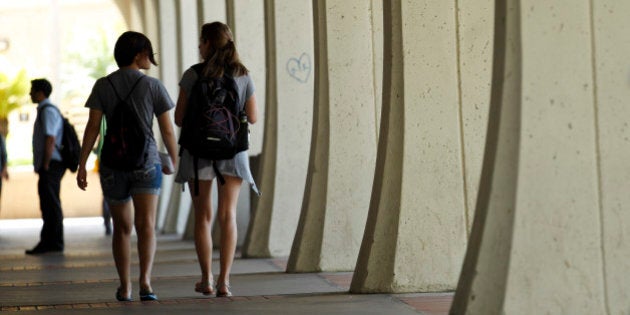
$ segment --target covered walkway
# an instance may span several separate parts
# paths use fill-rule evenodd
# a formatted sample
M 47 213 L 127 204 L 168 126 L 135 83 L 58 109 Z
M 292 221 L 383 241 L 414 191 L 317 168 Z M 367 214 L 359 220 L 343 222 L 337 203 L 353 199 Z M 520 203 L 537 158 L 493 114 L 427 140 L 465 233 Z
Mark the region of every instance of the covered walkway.
M 27 314 L 199 314 L 207 312 L 216 314 L 447 314 L 453 297 L 451 293 L 354 295 L 348 293 L 352 273 L 347 272 L 303 273 L 285 273 L 286 258 L 264 259 L 236 259 L 233 270 L 232 283 L 234 297 L 226 298 L 204 297 L 192 290 L 199 273 L 193 242 L 181 240 L 181 235 L 161 235 L 158 239 L 158 247 L 153 275 L 153 287 L 160 300 L 156 302 L 139 302 L 122 303 L 115 301 L 114 293 L 118 283 L 114 264 L 110 249 L 111 239 L 105 235 L 99 218 L 65 219 L 66 251 L 62 254 L 49 254 L 35 257 L 24 255 L 24 250 L 36 242 L 40 228 L 40 220 L 0 220 L 0 311 Z M 131 271 L 137 273 L 137 256 L 134 249 L 134 263 Z M 134 299 L 138 300 L 136 282 L 134 289 Z M 213 267 L 218 267 L 218 255 L 216 261 Z

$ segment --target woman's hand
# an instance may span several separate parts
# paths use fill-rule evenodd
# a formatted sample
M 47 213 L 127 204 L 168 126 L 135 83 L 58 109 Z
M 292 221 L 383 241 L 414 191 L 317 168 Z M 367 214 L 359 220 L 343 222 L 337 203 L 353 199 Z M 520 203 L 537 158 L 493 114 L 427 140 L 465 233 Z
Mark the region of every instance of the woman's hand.
M 170 175 L 173 174 L 173 171 L 167 167 L 166 166 L 162 166 L 162 173 L 166 175 Z
M 166 164 L 162 164 L 162 173 L 166 175 L 170 175 L 174 173 L 174 169 L 173 166 L 174 164 L 172 160 L 170 165 Z M 169 158 L 170 160 L 170 157 Z
M 93 109 L 90 109 L 88 122 L 87 122 L 83 138 L 81 152 L 77 174 L 76 181 L 77 179 L 77 184 L 80 189 L 85 191 L 88 184 L 86 179 L 87 173 L 86 168 L 86 164 L 91 151 L 98 136 L 100 132 L 100 128 L 103 115 L 102 111 Z

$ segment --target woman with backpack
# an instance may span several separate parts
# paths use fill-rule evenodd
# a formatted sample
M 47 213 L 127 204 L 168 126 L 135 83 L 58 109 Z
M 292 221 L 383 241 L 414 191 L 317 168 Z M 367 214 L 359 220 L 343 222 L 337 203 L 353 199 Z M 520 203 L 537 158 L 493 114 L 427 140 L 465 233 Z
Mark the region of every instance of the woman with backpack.
M 201 272 L 201 280 L 195 284 L 194 291 L 207 295 L 215 294 L 219 297 L 231 296 L 229 277 L 235 253 L 237 240 L 236 211 L 238 197 L 243 180 L 249 183 L 256 193 L 257 191 L 249 166 L 249 159 L 246 147 L 237 148 L 226 155 L 234 157 L 209 159 L 199 152 L 195 146 L 187 146 L 189 135 L 199 134 L 195 120 L 203 115 L 199 115 L 196 110 L 201 106 L 207 106 L 206 97 L 213 102 L 221 102 L 224 98 L 215 99 L 212 91 L 227 94 L 225 103 L 212 105 L 217 107 L 210 110 L 231 120 L 237 125 L 241 122 L 240 131 L 246 133 L 247 123 L 255 123 L 257 119 L 257 109 L 254 86 L 247 69 L 239 59 L 231 31 L 227 25 L 220 22 L 214 22 L 202 25 L 199 49 L 203 62 L 193 66 L 184 73 L 180 82 L 180 89 L 175 112 L 175 123 L 183 129 L 179 140 L 182 146 L 179 169 L 175 181 L 179 183 L 188 183 L 193 202 L 195 219 L 194 228 L 195 245 Z M 212 217 L 211 189 L 214 178 L 218 178 L 218 202 L 217 213 L 221 231 L 220 246 L 220 270 L 215 287 L 211 269 L 212 255 L 211 221 Z M 235 102 L 240 118 L 221 107 L 229 105 L 230 100 Z
M 112 250 L 120 283 L 115 295 L 118 301 L 132 301 L 132 286 L 130 276 L 131 233 L 135 225 L 140 269 L 139 284 L 139 296 L 142 301 L 158 300 L 151 285 L 151 274 L 156 247 L 155 224 L 158 200 L 162 179 L 162 173 L 169 174 L 173 172 L 162 166 L 152 131 L 153 117 L 157 117 L 161 135 L 173 165 L 177 159 L 177 147 L 169 111 L 174 105 L 165 88 L 159 80 L 145 75 L 139 70 L 148 70 L 152 64 L 156 65 L 151 42 L 144 34 L 130 31 L 122 34 L 115 43 L 114 56 L 120 69 L 96 81 L 85 106 L 89 108 L 89 118 L 84 133 L 77 177 L 77 183 L 80 189 L 85 190 L 88 184 L 86 180 L 86 163 L 89 155 L 100 132 L 101 120 L 104 115 L 108 128 L 104 140 L 99 167 L 100 179 L 103 194 L 109 205 L 114 227 L 113 231 Z

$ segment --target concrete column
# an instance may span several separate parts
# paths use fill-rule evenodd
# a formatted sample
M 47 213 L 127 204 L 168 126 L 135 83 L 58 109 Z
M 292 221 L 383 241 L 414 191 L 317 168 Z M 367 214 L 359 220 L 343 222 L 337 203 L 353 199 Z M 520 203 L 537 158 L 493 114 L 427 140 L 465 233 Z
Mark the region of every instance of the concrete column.
M 376 115 L 373 86 L 374 82 L 371 1 L 326 0 L 328 1 L 313 1 L 315 29 L 315 108 L 309 166 L 305 193 L 300 218 L 287 269 L 291 272 L 306 272 L 326 270 L 352 270 L 355 264 L 366 220 L 376 155 Z
M 180 76 L 178 79 L 181 78 L 181 74 L 191 66 L 200 62 L 201 60 L 198 48 L 199 42 L 200 26 L 197 21 L 198 15 L 198 10 L 197 3 L 192 1 L 177 1 L 178 25 L 178 41 L 179 57 L 181 61 Z
M 131 0 L 133 1 L 125 0 L 114 0 L 115 4 L 118 6 L 125 21 L 129 30 L 140 32 L 144 32 L 143 18 L 143 14 L 142 5 L 143 0 Z
M 208 23 L 215 21 L 220 21 L 225 23 L 227 20 L 227 11 L 226 0 L 197 0 L 199 9 L 199 26 Z
M 607 273 L 619 264 L 603 264 L 604 240 L 621 236 L 614 228 L 608 230 L 602 220 L 608 212 L 602 210 L 602 182 L 598 165 L 604 166 L 604 158 L 598 164 L 597 118 L 595 85 L 591 2 L 562 0 L 546 3 L 524 0 L 496 1 L 494 56 L 491 105 L 483 169 L 474 221 L 467 253 L 451 313 L 458 314 L 612 314 L 607 307 L 604 274 L 626 277 L 627 270 L 617 274 Z M 622 302 L 625 309 L 616 313 L 627 313 L 627 298 Z
M 143 0 L 134 0 L 132 1 L 128 1 L 129 9 L 129 17 L 130 17 L 128 25 L 130 30 L 141 32 L 145 32 L 144 28 L 143 3 L 142 5 Z
M 269 72 L 267 78 L 267 93 L 264 141 L 261 160 L 262 165 L 259 185 L 264 192 L 253 212 L 245 243 L 242 249 L 243 257 L 254 257 L 288 256 L 297 225 L 304 190 L 310 145 L 313 114 L 313 45 L 312 0 L 286 1 L 269 0 L 265 2 L 266 8 L 267 68 Z
M 444 291 L 455 287 L 466 245 L 465 205 L 461 145 L 461 127 L 459 118 L 458 71 L 456 8 L 454 1 L 393 0 L 384 3 L 384 32 L 385 44 L 383 110 L 374 185 L 366 229 L 351 286 L 351 292 L 389 292 Z
M 469 234 L 473 219 L 482 166 L 490 100 L 490 88 L 491 82 L 494 16 L 494 0 L 476 0 L 472 1 L 457 1 L 458 10 L 457 19 L 458 31 L 459 77 L 460 117 L 461 121 L 464 182 L 465 207 L 467 223 L 467 230 Z
M 198 46 L 198 39 L 199 27 L 197 23 L 198 12 L 196 2 L 186 1 L 160 1 L 160 15 L 163 20 L 161 24 L 162 28 L 169 27 L 170 35 L 162 47 L 174 62 L 169 64 L 169 71 L 172 71 L 168 81 L 164 82 L 171 96 L 176 99 L 179 93 L 178 83 L 181 76 L 186 69 L 199 61 Z M 183 233 L 185 229 L 192 203 L 188 192 L 182 192 L 181 184 L 172 185 L 171 191 L 162 193 L 171 198 L 163 198 L 164 202 L 159 203 L 166 213 L 158 217 L 163 223 L 162 230 L 166 233 Z M 177 26 L 173 31 L 172 24 Z
M 627 14 L 630 10 L 630 2 L 608 0 L 592 2 L 593 41 L 594 49 L 595 106 L 598 137 L 598 156 L 600 160 L 600 182 L 602 227 L 604 262 L 604 280 L 608 314 L 624 314 L 630 312 L 630 292 L 629 288 L 630 280 L 630 247 L 627 240 L 630 239 L 630 213 L 628 209 L 630 198 L 627 189 L 630 176 L 630 150 L 628 144 L 630 137 L 630 83 L 630 39 L 627 35 L 630 24 Z
M 383 40 L 384 42 L 383 33 L 383 0 L 371 0 L 372 39 L 373 67 L 374 67 L 373 86 L 374 100 L 376 115 L 375 127 L 378 135 L 379 130 L 382 106 L 383 76 Z
M 263 139 L 265 111 L 266 62 L 265 59 L 265 28 L 264 1 L 258 0 L 227 0 L 228 18 L 228 23 L 234 34 L 237 49 L 241 59 L 245 66 L 250 70 L 250 74 L 256 87 L 256 94 L 259 112 L 259 119 L 257 123 L 250 128 L 250 147 L 249 151 L 250 155 L 257 155 L 261 153 Z
M 161 46 L 160 44 L 159 29 L 158 4 L 156 0 L 142 0 L 142 14 L 141 14 L 143 21 L 142 21 L 144 33 L 151 41 L 153 46 L 154 52 L 157 52 Z M 160 71 L 159 67 L 152 66 L 147 72 L 148 75 L 160 78 Z M 156 133 L 156 141 L 158 135 Z
M 163 65 L 160 51 L 162 47 L 161 43 L 161 39 L 159 5 L 157 0 L 142 0 L 142 9 L 143 23 L 145 31 L 145 35 L 151 40 L 154 51 L 157 53 L 156 60 L 159 66 L 153 66 L 147 71 L 147 75 L 159 78 L 163 82 L 164 78 L 162 69 Z M 162 226 L 163 220 L 171 195 L 170 193 L 173 186 L 173 176 L 164 176 L 161 188 L 162 192 L 159 196 L 157 212 L 156 229 L 160 230 Z M 165 151 L 157 120 L 154 120 L 153 128 L 154 136 L 160 150 Z M 170 59 L 167 63 L 174 63 Z M 174 110 L 169 114 L 173 115 Z M 172 99 L 175 95 L 170 95 Z
M 159 38 L 159 45 L 153 48 L 159 52 L 156 60 L 159 64 L 160 77 L 170 96 L 175 99 L 178 94 L 178 77 L 180 74 L 177 47 L 177 30 L 171 26 L 176 25 L 177 18 L 174 0 L 162 0 L 158 2 L 157 10 Z M 175 200 L 179 197 L 177 188 L 172 184 L 172 180 L 167 179 L 163 185 L 161 194 L 159 200 L 156 223 L 156 229 L 165 232 L 175 232 L 172 216 L 178 212 L 178 207 L 173 207 Z

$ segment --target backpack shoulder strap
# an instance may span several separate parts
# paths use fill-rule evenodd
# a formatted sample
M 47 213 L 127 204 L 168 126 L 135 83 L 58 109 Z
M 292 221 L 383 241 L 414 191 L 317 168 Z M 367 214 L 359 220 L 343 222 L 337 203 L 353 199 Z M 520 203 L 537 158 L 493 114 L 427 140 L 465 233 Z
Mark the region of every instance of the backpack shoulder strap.
M 138 78 L 127 95 L 125 99 L 125 100 L 129 99 L 129 98 L 133 92 L 135 88 L 138 84 L 145 76 L 146 75 L 143 75 L 139 78 Z
M 43 110 L 48 107 L 52 107 L 53 109 L 57 111 L 63 121 L 64 118 L 61 112 L 57 107 L 50 104 L 46 104 L 41 107 L 41 108 L 37 109 L 43 112 Z M 40 118 L 40 122 L 41 124 L 41 120 Z
M 147 134 L 152 135 L 152 130 L 148 127 L 144 121 L 136 111 L 134 107 L 135 106 L 130 105 L 129 107 L 140 123 L 140 124 Z M 127 95 L 124 100 L 126 101 L 131 95 L 137 85 L 145 76 L 146 75 L 143 75 L 139 78 L 138 78 Z M 116 96 L 119 101 L 123 101 L 123 100 L 118 93 L 110 78 L 110 76 L 107 76 L 107 79 L 112 87 L 116 95 Z
M 112 88 L 113 89 L 116 96 L 118 100 L 122 100 L 112 81 L 111 80 L 110 76 L 108 76 L 106 77 Z
M 127 95 L 124 99 L 120 97 L 120 95 L 116 89 L 110 77 L 111 76 L 108 76 L 106 77 L 108 81 L 112 87 L 114 91 L 116 96 L 120 101 L 129 99 L 135 88 L 138 84 L 144 77 L 146 75 L 143 75 L 139 78 L 138 78 Z
M 59 109 L 55 106 L 54 106 L 51 104 L 44 104 L 40 109 L 40 110 L 44 110 L 45 108 L 50 107 L 54 108 L 56 111 L 60 113 Z
M 205 66 L 205 63 L 199 63 L 192 66 L 191 67 L 196 73 L 198 77 L 198 79 L 201 79 L 203 75 L 203 70 Z
M 238 85 L 235 78 L 230 74 L 227 73 L 229 72 L 225 72 L 223 79 L 226 85 L 232 90 L 236 108 L 235 109 L 237 113 L 241 111 L 240 108 L 239 92 Z
M 62 131 L 63 129 L 63 125 L 65 118 L 61 112 L 57 107 L 50 104 L 46 104 L 41 107 L 41 108 L 37 109 L 43 112 L 43 110 L 48 107 L 52 107 L 53 109 L 57 111 L 61 118 L 62 122 Z M 44 128 L 43 123 L 43 121 L 40 117 L 39 122 L 42 128 Z M 59 150 L 61 149 L 55 143 L 55 147 Z M 62 135 L 65 136 L 65 133 Z

